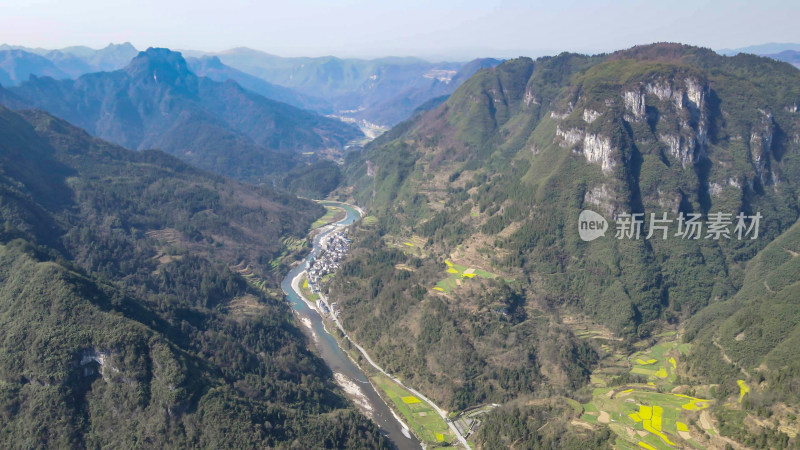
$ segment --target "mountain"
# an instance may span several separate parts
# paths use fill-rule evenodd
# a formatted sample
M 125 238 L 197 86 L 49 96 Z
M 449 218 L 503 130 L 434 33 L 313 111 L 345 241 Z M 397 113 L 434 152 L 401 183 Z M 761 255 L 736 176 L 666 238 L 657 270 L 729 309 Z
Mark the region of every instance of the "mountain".
M 208 78 L 215 81 L 224 82 L 231 79 L 243 87 L 266 98 L 289 104 L 298 108 L 330 113 L 332 108 L 326 101 L 298 93 L 291 89 L 269 83 L 259 78 L 240 71 L 224 64 L 215 56 L 207 56 L 209 57 L 191 58 L 187 59 L 187 63 L 190 70 L 199 76 Z
M 771 54 L 766 54 L 762 55 L 781 61 L 789 63 L 793 65 L 798 68 L 800 68 L 800 51 L 794 50 L 786 50 L 779 53 Z
M 392 68 L 382 69 L 380 73 L 388 73 L 385 77 L 378 76 L 378 80 L 366 84 L 360 88 L 358 93 L 352 94 L 352 98 L 346 100 L 351 105 L 357 102 L 361 105 L 353 112 L 346 115 L 383 125 L 394 125 L 410 117 L 416 109 L 433 99 L 451 94 L 458 86 L 480 70 L 498 65 L 502 61 L 491 58 L 481 58 L 469 62 L 459 67 L 455 73 L 451 70 L 431 69 L 421 76 L 402 73 L 394 75 Z
M 7 86 L 16 85 L 28 80 L 31 75 L 47 76 L 60 79 L 69 77 L 49 60 L 41 56 L 21 50 L 4 50 L 0 52 L 0 84 Z
M 276 85 L 287 87 L 306 95 L 322 99 L 329 103 L 335 114 L 382 125 L 393 125 L 405 119 L 419 106 L 432 98 L 451 93 L 460 83 L 481 68 L 495 66 L 500 61 L 487 58 L 467 63 L 433 63 L 416 58 L 386 58 L 371 60 L 345 59 L 333 57 L 303 58 L 285 58 L 246 48 L 235 48 L 215 55 L 222 63 Z
M 566 54 L 534 60 L 522 57 L 479 72 L 461 85 L 443 104 L 398 125 L 347 159 L 341 198 L 355 200 L 373 216 L 359 225 L 353 236 L 352 256 L 326 288 L 341 308 L 340 320 L 351 336 L 392 372 L 449 408 L 459 410 L 489 403 L 533 404 L 545 397 L 567 396 L 583 403 L 587 427 L 599 431 L 594 397 L 602 402 L 629 388 L 715 399 L 709 411 L 680 413 L 711 421 L 690 434 L 709 446 L 723 446 L 726 438 L 751 446 L 787 445 L 799 405 L 795 393 L 800 374 L 792 360 L 796 360 L 797 306 L 792 288 L 798 279 L 793 260 L 800 187 L 800 72 L 788 64 L 748 54 L 726 57 L 705 49 L 664 42 L 597 56 Z M 509 405 L 486 418 L 502 436 L 532 436 Z M 606 235 L 588 242 L 580 238 L 579 215 L 588 209 L 608 220 Z M 688 233 L 679 215 L 699 214 L 704 226 L 697 240 Z M 652 348 L 655 363 L 665 358 L 664 377 L 636 364 Z M 642 235 L 625 234 L 625 214 L 643 214 Z M 760 217 L 757 236 L 736 237 L 737 215 L 742 213 L 745 232 Z M 713 234 L 705 225 L 729 219 L 730 238 Z M 637 392 L 635 399 L 645 405 L 660 405 Z M 496 442 L 492 433 L 479 432 L 484 443 Z M 651 226 L 667 226 L 668 238 L 658 228 L 646 239 Z M 676 350 L 666 363 L 667 339 Z M 628 421 L 626 412 L 610 421 Z
M 62 55 L 70 55 L 80 59 L 88 65 L 92 72 L 105 71 L 114 71 L 125 67 L 139 52 L 131 43 L 126 42 L 121 44 L 115 44 L 111 43 L 107 46 L 101 49 L 93 49 L 81 46 L 68 47 L 48 52 L 45 56 L 53 60 Z
M 800 51 L 800 44 L 792 43 L 768 43 L 764 44 L 756 45 L 733 49 L 722 49 L 718 51 L 721 55 L 734 56 L 740 53 L 747 53 L 761 55 L 773 54 L 782 52 L 787 50 Z
M 0 78 L 0 83 L 7 85 L 17 84 L 28 79 L 28 73 L 38 76 L 48 76 L 59 79 L 68 78 L 76 78 L 87 73 L 118 70 L 126 66 L 139 52 L 128 42 L 121 44 L 110 44 L 102 49 L 94 49 L 83 46 L 68 47 L 56 50 L 51 50 L 39 48 L 29 48 L 21 46 L 0 45 L 0 52 L 11 50 L 23 53 L 18 53 L 6 56 L 6 60 L 19 59 L 15 64 L 29 66 L 27 75 L 12 82 L 5 83 Z M 25 61 L 31 59 L 31 54 L 37 55 L 53 64 L 49 65 L 43 64 L 40 58 L 35 65 Z
M 299 153 L 340 149 L 349 141 L 362 134 L 353 126 L 265 98 L 247 90 L 232 81 L 221 83 L 191 73 L 181 54 L 164 49 L 148 49 L 137 56 L 123 70 L 87 74 L 75 80 L 56 80 L 46 77 L 35 77 L 19 86 L 7 89 L 31 106 L 45 110 L 87 130 L 94 135 L 132 149 L 160 148 L 206 170 L 245 180 L 260 181 L 286 170 L 295 164 Z
M 307 350 L 305 337 L 296 326 L 277 286 L 286 264 L 296 256 L 284 243 L 300 241 L 313 220 L 323 213 L 321 206 L 265 188 L 245 185 L 203 172 L 159 151 L 134 152 L 99 140 L 62 120 L 36 110 L 18 114 L 0 107 L 0 289 L 0 440 L 2 447 L 125 447 L 143 445 L 164 448 L 207 447 L 388 448 L 376 427 L 347 401 L 321 360 Z

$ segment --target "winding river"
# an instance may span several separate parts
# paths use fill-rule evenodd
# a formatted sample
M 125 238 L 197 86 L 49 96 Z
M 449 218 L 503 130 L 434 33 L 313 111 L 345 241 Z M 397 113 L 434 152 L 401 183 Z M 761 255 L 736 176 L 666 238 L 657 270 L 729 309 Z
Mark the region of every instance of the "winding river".
M 305 270 L 307 261 L 319 253 L 319 243 L 322 237 L 343 226 L 350 225 L 361 217 L 359 211 L 348 205 L 336 203 L 323 203 L 323 205 L 335 206 L 346 210 L 346 217 L 332 226 L 326 226 L 314 240 L 312 252 L 282 280 L 281 286 L 288 298 L 302 328 L 314 343 L 320 355 L 335 375 L 340 385 L 344 386 L 352 398 L 355 391 L 361 391 L 355 393 L 355 402 L 382 430 L 385 434 L 400 450 L 421 448 L 420 443 L 399 420 L 378 394 L 366 376 L 339 346 L 335 338 L 326 331 L 320 314 L 303 300 L 293 285 L 293 281 Z

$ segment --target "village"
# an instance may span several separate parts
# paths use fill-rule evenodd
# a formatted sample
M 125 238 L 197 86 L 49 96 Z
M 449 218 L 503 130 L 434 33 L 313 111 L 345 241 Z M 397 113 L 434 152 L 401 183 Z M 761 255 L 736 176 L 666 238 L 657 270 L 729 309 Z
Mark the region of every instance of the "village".
M 327 315 L 332 312 L 335 316 L 338 312 L 336 302 L 329 305 L 325 296 L 321 295 L 321 285 L 324 277 L 338 269 L 341 260 L 350 249 L 350 239 L 346 238 L 342 231 L 335 231 L 322 238 L 319 244 L 320 248 L 319 254 L 315 257 L 309 260 L 307 268 L 308 280 L 308 285 L 312 294 L 319 294 L 319 308 L 323 314 Z

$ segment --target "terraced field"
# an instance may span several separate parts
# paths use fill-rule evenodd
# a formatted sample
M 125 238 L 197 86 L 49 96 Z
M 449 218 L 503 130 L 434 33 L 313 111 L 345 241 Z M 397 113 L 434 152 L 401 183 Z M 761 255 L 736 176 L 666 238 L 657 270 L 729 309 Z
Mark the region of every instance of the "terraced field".
M 386 235 L 384 238 L 385 244 L 390 247 L 396 248 L 407 254 L 417 256 L 422 258 L 426 257 L 425 247 L 427 243 L 425 239 L 417 235 L 413 235 L 409 237 Z
M 463 280 L 475 278 L 495 278 L 496 275 L 480 269 L 471 268 L 451 262 L 450 260 L 445 260 L 447 277 L 436 283 L 433 289 L 437 291 L 448 293 L 462 284 Z
M 682 359 L 689 349 L 688 344 L 681 344 L 673 336 L 664 336 L 664 340 L 650 348 L 639 351 L 627 357 L 612 356 L 611 360 L 616 362 L 617 367 L 606 367 L 592 375 L 592 382 L 594 387 L 592 401 L 583 405 L 581 421 L 591 424 L 606 424 L 617 434 L 616 447 L 624 449 L 639 449 L 704 448 L 718 435 L 705 410 L 712 404 L 706 387 L 695 387 L 677 384 L 677 374 L 681 367 Z M 645 382 L 628 383 L 621 386 L 612 385 L 611 374 L 622 368 L 645 379 Z M 743 389 L 741 397 L 747 394 Z

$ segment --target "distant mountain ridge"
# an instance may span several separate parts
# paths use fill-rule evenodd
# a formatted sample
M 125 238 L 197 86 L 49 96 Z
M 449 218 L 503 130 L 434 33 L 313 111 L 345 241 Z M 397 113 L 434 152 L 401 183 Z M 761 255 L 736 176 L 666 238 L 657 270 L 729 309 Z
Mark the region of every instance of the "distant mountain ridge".
M 800 68 L 800 44 L 788 43 L 769 43 L 767 44 L 756 45 L 735 49 L 722 49 L 717 52 L 723 55 L 732 56 L 741 53 L 749 53 L 769 57 L 776 60 L 786 62 Z
M 779 53 L 763 55 L 774 59 L 792 64 L 796 67 L 800 68 L 800 51 L 794 50 L 785 50 Z
M 718 50 L 717 53 L 728 56 L 734 56 L 740 53 L 747 53 L 760 55 L 762 56 L 770 54 L 775 54 L 787 50 L 800 51 L 800 44 L 796 43 L 768 43 L 764 44 L 754 45 L 738 48 L 727 48 Z
M 323 99 L 331 105 L 334 114 L 384 125 L 393 125 L 409 117 L 415 109 L 430 99 L 452 93 L 458 85 L 480 68 L 496 66 L 501 61 L 490 58 L 479 59 L 468 63 L 456 62 L 429 62 L 415 57 L 390 57 L 371 60 L 338 58 L 333 56 L 319 57 L 282 57 L 247 48 L 241 47 L 217 53 L 210 53 L 205 56 L 216 56 L 224 64 L 273 84 L 290 88 L 309 96 Z
M 53 50 L 10 45 L 4 44 L 0 45 L 0 52 L 11 50 L 39 56 L 49 61 L 58 69 L 58 73 L 53 74 L 42 71 L 31 71 L 32 74 L 40 76 L 51 76 L 58 79 L 73 78 L 89 73 L 95 72 L 114 71 L 122 68 L 129 63 L 131 59 L 138 54 L 138 50 L 128 42 L 120 44 L 111 44 L 101 49 L 94 49 L 83 46 L 76 46 Z M 23 78 L 9 84 L 17 84 L 27 80 L 27 75 Z
M 243 87 L 267 98 L 326 115 L 334 115 L 348 119 L 386 126 L 390 126 L 408 118 L 420 106 L 431 99 L 452 93 L 458 85 L 481 68 L 493 67 L 502 61 L 490 58 L 482 58 L 467 62 L 432 62 L 412 57 L 389 57 L 370 60 L 332 57 L 282 57 L 247 48 L 241 47 L 218 53 L 185 50 L 189 69 L 196 74 L 220 82 L 233 80 Z M 53 50 L 0 44 L 0 84 L 7 87 L 16 86 L 28 80 L 30 75 L 51 77 L 57 79 L 74 79 L 87 74 L 99 72 L 110 72 L 124 68 L 139 52 L 128 42 L 121 44 L 111 44 L 98 50 L 83 46 L 76 46 Z
M 58 79 L 68 78 L 68 75 L 59 68 L 50 60 L 42 56 L 20 50 L 2 50 L 0 53 L 0 85 L 7 86 L 17 85 L 28 80 L 31 75 L 48 76 Z
M 65 119 L 97 136 L 132 149 L 160 148 L 202 168 L 240 179 L 261 181 L 294 165 L 300 152 L 341 148 L 349 141 L 362 135 L 354 126 L 268 99 L 247 90 L 232 81 L 221 83 L 194 74 L 180 53 L 164 49 L 152 48 L 138 54 L 125 68 L 116 71 L 87 74 L 75 80 L 58 80 L 48 77 L 33 77 L 19 86 L 8 88 L 9 92 L 28 106 L 43 109 Z
M 270 83 L 262 79 L 238 70 L 230 66 L 223 64 L 218 56 L 205 56 L 198 58 L 187 58 L 188 67 L 196 74 L 219 82 L 223 82 L 229 79 L 234 81 L 243 87 L 267 98 L 286 103 L 298 108 L 311 110 L 322 113 L 332 113 L 332 108 L 330 103 L 320 98 L 313 97 L 302 94 L 292 89 Z

